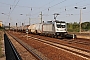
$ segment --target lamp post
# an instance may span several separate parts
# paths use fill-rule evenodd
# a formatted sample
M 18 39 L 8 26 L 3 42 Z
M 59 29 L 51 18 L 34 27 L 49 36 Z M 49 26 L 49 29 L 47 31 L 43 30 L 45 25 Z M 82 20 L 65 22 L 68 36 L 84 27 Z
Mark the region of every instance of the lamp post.
M 86 7 L 81 8 L 75 7 L 73 8 L 78 9 L 80 9 L 80 31 L 79 31 L 81 34 L 81 27 L 82 15 L 82 9 L 86 9 Z

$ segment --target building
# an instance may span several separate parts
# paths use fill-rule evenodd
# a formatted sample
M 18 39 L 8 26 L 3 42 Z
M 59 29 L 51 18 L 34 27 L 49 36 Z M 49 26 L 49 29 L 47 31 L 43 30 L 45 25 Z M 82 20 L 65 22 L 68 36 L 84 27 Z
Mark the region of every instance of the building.
M 2 27 L 2 21 L 0 21 L 0 27 Z

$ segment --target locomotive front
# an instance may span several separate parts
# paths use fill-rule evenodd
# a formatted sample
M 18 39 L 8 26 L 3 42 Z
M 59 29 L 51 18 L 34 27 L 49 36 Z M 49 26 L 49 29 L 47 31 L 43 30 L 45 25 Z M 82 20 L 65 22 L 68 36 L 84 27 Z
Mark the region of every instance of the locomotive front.
M 65 22 L 63 21 L 55 21 L 54 25 L 55 23 L 55 32 L 57 36 L 64 36 L 65 33 L 67 33 L 67 26 Z

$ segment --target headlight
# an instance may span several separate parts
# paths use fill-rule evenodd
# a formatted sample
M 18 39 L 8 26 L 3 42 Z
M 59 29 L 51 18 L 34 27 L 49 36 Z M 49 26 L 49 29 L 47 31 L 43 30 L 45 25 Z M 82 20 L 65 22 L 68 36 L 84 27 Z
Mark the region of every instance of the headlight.
M 59 31 L 59 29 L 56 30 Z

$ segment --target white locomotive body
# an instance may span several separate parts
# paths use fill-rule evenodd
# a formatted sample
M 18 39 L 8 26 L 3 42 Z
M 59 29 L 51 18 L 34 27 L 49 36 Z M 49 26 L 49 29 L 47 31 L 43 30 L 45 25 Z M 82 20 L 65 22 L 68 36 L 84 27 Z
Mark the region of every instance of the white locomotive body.
M 56 36 L 60 36 L 64 35 L 65 32 L 66 34 L 67 30 L 66 23 L 63 21 L 54 21 L 52 22 L 53 21 L 46 23 L 43 24 L 43 33 Z

